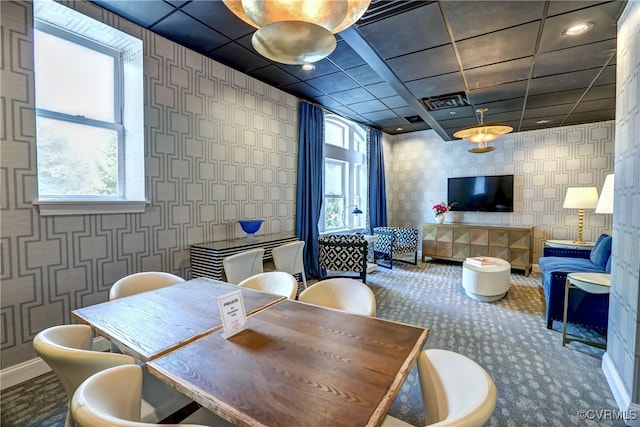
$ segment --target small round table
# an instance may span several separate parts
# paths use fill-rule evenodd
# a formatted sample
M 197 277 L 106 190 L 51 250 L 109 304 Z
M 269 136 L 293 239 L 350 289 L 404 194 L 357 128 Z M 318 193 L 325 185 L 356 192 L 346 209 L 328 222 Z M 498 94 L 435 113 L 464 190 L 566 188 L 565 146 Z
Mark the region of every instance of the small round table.
M 606 346 L 599 343 L 573 338 L 567 338 L 566 333 L 567 315 L 568 309 L 569 289 L 574 288 L 580 289 L 585 292 L 593 294 L 610 294 L 610 274 L 604 273 L 568 273 L 565 284 L 565 292 L 563 318 L 562 345 L 564 346 L 567 342 L 576 341 L 591 345 L 605 350 Z
M 463 264 L 462 279 L 462 283 L 466 293 L 470 297 L 477 300 L 488 302 L 496 301 L 505 296 L 509 289 L 510 285 L 510 279 L 511 267 L 510 263 L 499 258 L 489 257 L 482 257 L 491 263 L 480 267 L 472 264 L 466 261 Z

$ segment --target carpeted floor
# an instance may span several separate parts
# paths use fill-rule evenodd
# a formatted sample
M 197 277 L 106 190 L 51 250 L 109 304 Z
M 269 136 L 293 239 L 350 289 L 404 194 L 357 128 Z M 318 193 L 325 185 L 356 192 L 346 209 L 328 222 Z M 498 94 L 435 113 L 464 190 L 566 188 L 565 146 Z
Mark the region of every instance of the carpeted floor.
M 564 348 L 561 344 L 561 324 L 555 323 L 555 330 L 546 330 L 544 318 L 544 296 L 540 287 L 540 275 L 532 274 L 530 278 L 514 272 L 511 277 L 511 289 L 506 297 L 494 303 L 478 302 L 467 297 L 461 286 L 461 264 L 434 261 L 417 265 L 399 264 L 392 270 L 382 268 L 367 277 L 367 282 L 376 295 L 378 317 L 429 327 L 430 332 L 426 347 L 452 350 L 466 355 L 485 367 L 498 387 L 497 407 L 487 426 L 625 426 L 623 421 L 585 420 L 578 417 L 581 410 L 618 410 L 601 368 L 602 350 L 578 343 L 570 343 Z M 1 392 L 1 426 L 64 426 L 66 397 L 54 374 L 47 374 Z M 418 426 L 424 425 L 421 396 L 415 367 L 391 408 L 390 414 Z M 590 330 L 571 326 L 568 331 L 581 337 L 605 342 L 603 336 Z

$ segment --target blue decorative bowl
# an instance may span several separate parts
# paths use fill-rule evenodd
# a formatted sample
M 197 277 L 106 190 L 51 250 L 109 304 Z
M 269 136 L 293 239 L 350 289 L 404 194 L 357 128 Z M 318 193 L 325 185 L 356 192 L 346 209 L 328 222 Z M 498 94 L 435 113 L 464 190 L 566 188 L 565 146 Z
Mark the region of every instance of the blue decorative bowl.
M 265 220 L 259 219 L 246 219 L 244 220 L 238 220 L 243 231 L 249 235 L 253 235 L 255 233 L 260 229 L 261 225 L 264 221 Z

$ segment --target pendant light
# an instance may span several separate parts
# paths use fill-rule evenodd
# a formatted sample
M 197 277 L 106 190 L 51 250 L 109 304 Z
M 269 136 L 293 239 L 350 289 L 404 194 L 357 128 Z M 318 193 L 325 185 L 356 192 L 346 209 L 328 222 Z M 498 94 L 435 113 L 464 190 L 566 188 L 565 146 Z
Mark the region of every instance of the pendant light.
M 486 108 L 479 108 L 475 111 L 480 114 L 479 125 L 475 126 L 455 132 L 453 136 L 457 138 L 462 138 L 468 141 L 468 142 L 477 144 L 477 146 L 467 150 L 473 153 L 485 153 L 495 150 L 496 147 L 487 145 L 487 143 L 496 139 L 505 134 L 513 131 L 513 127 L 502 125 L 484 125 L 484 113 L 489 110 Z

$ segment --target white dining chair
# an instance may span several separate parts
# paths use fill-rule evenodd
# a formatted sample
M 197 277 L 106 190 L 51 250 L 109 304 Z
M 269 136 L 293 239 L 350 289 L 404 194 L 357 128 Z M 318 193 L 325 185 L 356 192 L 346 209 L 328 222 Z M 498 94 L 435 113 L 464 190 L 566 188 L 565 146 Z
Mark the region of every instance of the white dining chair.
M 372 317 L 376 315 L 376 303 L 375 296 L 370 288 L 365 284 L 357 280 L 348 278 L 334 278 L 320 281 L 300 293 L 297 300 L 312 304 L 336 309 L 356 314 L 360 314 L 367 315 Z
M 264 249 L 260 248 L 257 248 L 229 256 L 223 259 L 223 266 L 227 282 L 233 284 L 238 284 L 247 278 L 263 272 L 263 265 Z
M 126 276 L 118 280 L 111 288 L 109 294 L 109 300 L 121 298 L 177 284 L 186 281 L 182 278 L 173 274 L 165 272 L 141 272 Z
M 229 423 L 205 409 L 201 408 L 178 424 L 161 424 L 142 422 L 140 410 L 141 393 L 143 388 L 144 377 L 142 367 L 135 365 L 125 365 L 107 369 L 93 375 L 83 382 L 74 394 L 70 405 L 74 421 L 80 427 L 140 427 L 161 426 L 202 427 L 206 426 L 215 427 L 231 427 Z
M 497 398 L 497 391 L 494 381 L 484 368 L 468 357 L 452 351 L 437 349 L 429 349 L 423 351 L 419 356 L 417 362 L 425 415 L 427 426 L 434 426 L 443 427 L 447 426 L 480 427 L 485 425 L 495 409 Z M 412 425 L 388 415 L 383 422 L 382 427 L 409 427 Z
M 249 277 L 238 284 L 238 286 L 271 293 L 284 296 L 290 299 L 295 299 L 297 293 L 298 283 L 296 278 L 292 275 L 286 272 L 278 271 L 271 271 L 262 273 Z
M 48 364 L 59 379 L 70 400 L 80 384 L 92 375 L 105 369 L 122 365 L 136 365 L 136 360 L 132 357 L 124 354 L 96 351 L 91 350 L 93 335 L 91 327 L 87 325 L 74 325 L 55 326 L 44 330 L 37 334 L 33 341 L 33 346 L 37 354 Z M 142 418 L 146 421 L 156 422 L 166 417 L 190 403 L 188 398 L 149 374 L 144 374 L 148 377 L 143 392 L 143 399 L 139 402 Z M 69 407 L 66 420 L 65 427 L 71 427 L 73 423 Z
M 307 289 L 307 283 L 304 268 L 303 259 L 304 241 L 296 241 L 279 246 L 272 249 L 272 255 L 274 266 L 276 271 L 283 271 L 293 275 L 300 274 L 303 282 L 304 288 Z

